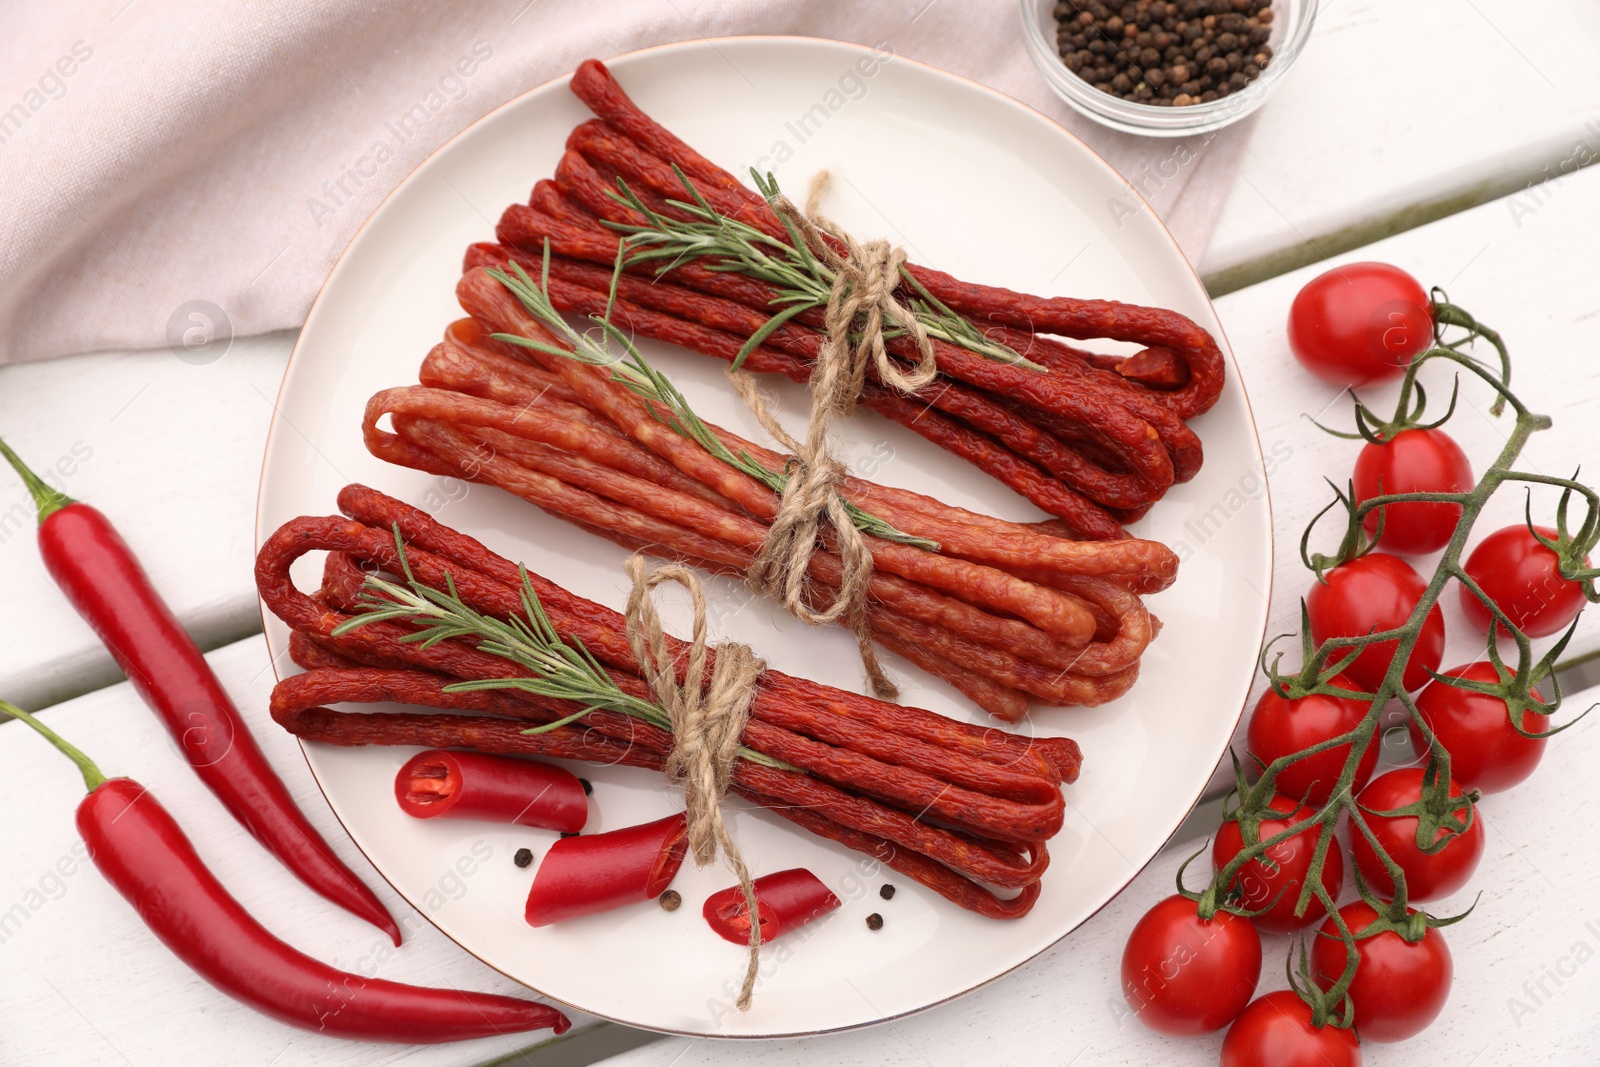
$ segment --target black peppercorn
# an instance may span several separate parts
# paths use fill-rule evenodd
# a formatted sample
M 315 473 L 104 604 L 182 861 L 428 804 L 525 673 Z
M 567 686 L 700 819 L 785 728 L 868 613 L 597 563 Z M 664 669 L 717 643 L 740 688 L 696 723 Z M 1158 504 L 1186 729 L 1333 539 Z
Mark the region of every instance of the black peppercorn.
M 662 909 L 668 912 L 676 911 L 681 905 L 682 901 L 681 895 L 677 891 L 669 889 L 663 892 L 658 899 L 659 904 Z
M 1185 107 L 1237 91 L 1260 75 L 1273 53 L 1266 42 L 1272 37 L 1272 3 L 1268 0 L 1126 0 L 1122 3 L 1105 3 L 1100 0 L 1061 0 L 1055 5 L 1056 41 L 1063 66 L 1101 92 L 1162 107 Z
M 865 921 L 869 930 L 876 931 L 881 929 L 884 925 L 884 921 L 881 915 L 877 913 L 873 913 L 868 916 Z
M 586 796 L 593 794 L 593 788 L 592 784 L 588 779 L 580 778 L 579 781 L 582 788 Z
M 882 899 L 889 900 L 895 896 L 896 888 L 893 884 L 884 884 L 880 889 L 879 894 Z
M 516 850 L 513 857 L 514 864 L 519 868 L 526 868 L 533 862 L 533 854 L 531 850 L 524 847 Z

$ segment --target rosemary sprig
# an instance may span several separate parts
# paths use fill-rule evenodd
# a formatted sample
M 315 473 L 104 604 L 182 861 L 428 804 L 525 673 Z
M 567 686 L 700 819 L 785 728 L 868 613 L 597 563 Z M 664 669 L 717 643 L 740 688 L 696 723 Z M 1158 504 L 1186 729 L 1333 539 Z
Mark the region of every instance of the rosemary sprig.
M 398 528 L 395 537 L 404 584 L 368 575 L 360 593 L 361 611 L 332 631 L 336 637 L 375 622 L 397 620 L 418 628 L 400 640 L 420 643 L 425 650 L 449 639 L 472 639 L 477 650 L 509 661 L 530 672 L 530 676 L 469 680 L 446 685 L 446 693 L 506 689 L 582 704 L 582 709 L 558 720 L 522 731 L 526 734 L 540 734 L 576 722 L 599 708 L 627 715 L 672 732 L 670 715 L 656 703 L 627 694 L 580 641 L 562 638 L 547 615 L 531 583 L 526 568 L 519 564 L 523 615 L 502 619 L 476 611 L 461 599 L 448 573 L 443 591 L 419 581 L 411 571 Z M 740 757 L 766 766 L 788 768 L 788 764 L 751 749 L 740 747 Z
M 790 478 L 789 471 L 775 471 L 754 460 L 746 451 L 733 452 L 692 409 L 680 391 L 642 356 L 629 337 L 611 322 L 609 302 L 606 315 L 591 316 L 602 336 L 578 332 L 564 319 L 548 297 L 550 250 L 546 243 L 540 281 L 536 283 L 518 263 L 510 264 L 514 276 L 496 268 L 488 272 L 507 288 L 542 325 L 567 341 L 570 349 L 513 334 L 495 333 L 494 338 L 547 354 L 609 369 L 611 379 L 652 403 L 650 410 L 667 424 L 674 431 L 700 445 L 714 457 L 760 482 L 781 495 Z M 883 540 L 905 544 L 932 552 L 940 551 L 939 542 L 905 533 L 888 522 L 841 498 L 853 524 L 861 531 Z M 613 339 L 626 354 L 620 360 L 609 347 Z
M 704 198 L 675 164 L 673 169 L 690 199 L 667 202 L 690 219 L 666 217 L 647 206 L 621 178 L 612 196 L 647 219 L 645 224 L 605 223 L 624 235 L 617 270 L 630 263 L 662 262 L 656 274 L 665 274 L 684 261 L 702 260 L 706 269 L 736 273 L 767 282 L 779 290 L 770 303 L 783 307 L 746 341 L 734 362 L 736 368 L 781 325 L 805 311 L 828 307 L 836 272 L 818 258 L 788 219 L 780 218 L 790 240 L 786 243 L 748 224 L 719 213 Z M 902 266 L 900 275 L 916 295 L 909 303 L 913 314 L 929 335 L 989 359 L 1041 372 L 1048 370 L 1005 345 L 986 338 L 971 322 L 940 302 Z M 781 194 L 774 175 L 750 171 L 758 190 L 770 201 Z M 884 329 L 886 339 L 905 335 L 904 326 Z

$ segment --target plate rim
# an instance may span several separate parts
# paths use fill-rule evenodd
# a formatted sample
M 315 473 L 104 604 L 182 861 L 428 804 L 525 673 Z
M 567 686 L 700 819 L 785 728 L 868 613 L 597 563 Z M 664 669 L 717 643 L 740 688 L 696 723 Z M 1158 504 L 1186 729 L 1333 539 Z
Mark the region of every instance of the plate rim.
M 919 1015 L 956 1001 L 1007 977 L 1061 945 L 1126 891 L 1165 849 L 1204 796 L 1205 784 L 1153 850 L 1141 860 L 1115 892 L 1070 928 L 1010 966 L 959 991 L 919 1006 L 865 1021 L 818 1029 L 758 1033 L 712 1033 L 651 1025 L 609 1015 L 560 999 L 513 975 L 461 942 L 415 905 L 361 845 L 332 800 L 302 738 L 296 737 L 300 752 L 325 803 L 349 841 L 375 873 L 414 911 L 457 947 L 507 979 L 546 1000 L 600 1020 L 664 1035 L 716 1041 L 766 1041 L 814 1037 L 863 1030 Z M 575 68 L 526 89 L 461 127 L 421 160 L 372 208 L 328 270 L 301 326 L 275 394 L 259 472 L 253 526 L 256 553 L 272 531 L 262 528 L 268 462 L 278 433 L 281 407 L 291 374 L 301 357 L 307 331 L 323 305 L 329 284 L 382 210 L 426 168 L 471 130 L 537 94 L 572 79 Z M 1213 312 L 1224 358 L 1238 383 L 1254 457 L 1265 471 L 1265 459 L 1253 406 L 1208 288 L 1168 227 L 1135 186 L 1078 135 L 1038 108 L 981 82 L 894 51 L 894 60 L 952 81 L 1045 122 L 1084 151 L 1087 160 L 1104 171 L 1140 204 L 1168 241 Z M 834 46 L 874 55 L 872 46 L 832 38 L 789 34 L 741 34 L 673 41 L 613 54 L 601 59 L 606 65 L 657 52 L 711 48 L 726 42 L 758 42 L 765 45 L 811 47 Z M 1264 598 L 1270 604 L 1276 554 L 1276 540 L 1270 484 L 1262 478 L 1267 557 Z M 1248 685 L 1232 720 L 1217 761 L 1225 754 L 1249 703 Z M 265 636 L 275 619 L 258 595 L 257 602 Z M 1263 611 L 1258 646 L 1265 640 L 1271 612 Z M 275 680 L 281 682 L 285 674 L 267 648 Z

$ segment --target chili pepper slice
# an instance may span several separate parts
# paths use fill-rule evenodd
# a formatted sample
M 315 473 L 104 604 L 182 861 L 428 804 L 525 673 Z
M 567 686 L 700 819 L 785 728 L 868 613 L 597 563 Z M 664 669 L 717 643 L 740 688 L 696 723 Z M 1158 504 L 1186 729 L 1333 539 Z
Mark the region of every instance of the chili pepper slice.
M 129 778 L 107 778 L 89 758 L 26 712 L 0 700 L 0 711 L 26 722 L 80 766 L 88 792 L 77 808 L 76 825 L 94 864 L 170 950 L 220 991 L 284 1023 L 334 1036 L 368 1041 L 438 1043 L 546 1028 L 562 1034 L 571 1024 L 561 1012 L 547 1005 L 491 994 L 420 987 L 344 972 L 305 955 L 275 937 L 243 909 L 204 864 L 176 821 L 145 787 Z
M 758 877 L 753 882 L 759 919 L 760 941 L 764 944 L 841 907 L 841 901 L 810 870 L 795 868 Z M 702 913 L 713 930 L 726 940 L 742 946 L 748 944 L 750 923 L 743 890 L 736 885 L 712 894 L 705 902 Z
M 653 822 L 598 834 L 561 838 L 553 844 L 538 869 L 526 903 L 525 920 L 534 927 L 544 926 L 658 897 L 672 881 L 682 863 L 687 846 L 686 817 L 680 813 Z
M 395 793 L 402 810 L 412 817 L 474 819 L 571 832 L 582 831 L 588 816 L 587 795 L 579 778 L 564 769 L 546 763 L 474 752 L 454 752 L 434 749 L 418 753 L 402 767 L 395 778 Z
M 397 946 L 401 941 L 400 929 L 372 891 L 342 862 L 304 816 L 262 752 L 202 654 L 154 588 L 132 552 L 103 513 L 58 492 L 33 473 L 2 440 L 0 452 L 18 472 L 34 497 L 38 512 L 40 551 L 48 571 L 74 608 L 89 623 L 142 698 L 161 719 L 194 771 L 237 820 L 311 889 L 388 933 Z

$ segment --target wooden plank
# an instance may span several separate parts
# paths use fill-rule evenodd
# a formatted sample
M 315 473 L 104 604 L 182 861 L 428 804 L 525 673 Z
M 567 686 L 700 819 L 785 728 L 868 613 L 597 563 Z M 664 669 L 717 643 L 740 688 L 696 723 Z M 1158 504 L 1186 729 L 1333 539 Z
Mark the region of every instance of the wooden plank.
M 1378 0 L 1323 0 L 1316 28 L 1296 67 L 1261 111 L 1236 183 L 1200 266 L 1213 292 L 1227 292 L 1552 178 L 1558 179 L 1600 158 L 1600 84 L 1593 76 L 1592 51 L 1574 44 L 1600 37 L 1600 6 L 1580 0 L 1555 0 L 1533 9 L 1517 0 L 1414 0 L 1401 4 Z M 1500 211 L 1536 208 L 1542 194 L 1526 191 Z
M 1600 829 L 1584 821 L 1558 817 L 1570 802 L 1570 783 L 1587 778 L 1600 754 L 1600 722 L 1588 719 L 1552 742 L 1537 775 L 1513 791 L 1489 797 L 1481 807 L 1489 842 L 1472 888 L 1437 906 L 1436 915 L 1459 913 L 1483 892 L 1473 915 L 1444 932 L 1454 958 L 1454 987 L 1442 1015 L 1426 1034 L 1406 1044 L 1364 1046 L 1367 1067 L 1396 1067 L 1428 1058 L 1457 1064 L 1592 1063 L 1600 1042 L 1600 1021 L 1591 1008 L 1600 992 L 1600 911 L 1593 905 L 1600 891 Z M 854 1033 L 782 1042 L 664 1040 L 604 1062 L 605 1067 L 800 1067 L 818 1063 L 869 1063 L 892 1067 L 941 1067 L 990 1062 L 1192 1067 L 1216 1064 L 1222 1035 L 1191 1039 L 1168 1038 L 1147 1029 L 1127 1012 L 1119 982 L 1120 953 L 1133 924 L 1152 904 L 1173 892 L 1176 868 L 1202 841 L 1166 850 L 1132 885 L 1069 938 L 1023 968 L 984 989 L 927 1013 Z M 1260 992 L 1286 987 L 1283 964 L 1292 945 L 1288 936 L 1266 936 Z M 1574 708 L 1600 701 L 1600 688 L 1574 695 Z
M 210 368 L 188 367 L 165 353 L 83 357 L 3 369 L 0 425 L 16 428 L 9 439 L 44 466 L 80 441 L 93 452 L 68 480 L 68 489 L 111 513 L 182 618 L 208 645 L 259 626 L 250 581 L 251 525 L 261 440 L 288 337 L 239 342 L 226 359 Z M 1541 471 L 1572 471 L 1588 456 L 1586 432 L 1597 410 L 1592 375 L 1581 357 L 1588 322 L 1600 306 L 1586 282 L 1600 267 L 1600 252 L 1588 238 L 1600 213 L 1600 170 L 1589 170 L 1543 191 L 1544 203 L 1534 213 L 1513 215 L 1502 200 L 1401 235 L 1341 259 L 1380 257 L 1400 263 L 1500 328 L 1514 349 L 1519 390 L 1558 418 L 1556 429 L 1537 438 L 1529 457 Z M 1348 472 L 1356 447 L 1318 432 L 1305 416 L 1341 418 L 1340 392 L 1305 375 L 1287 352 L 1283 325 L 1293 293 L 1320 268 L 1308 268 L 1220 299 L 1217 306 L 1245 377 L 1265 451 L 1274 458 L 1271 481 L 1278 546 L 1272 632 L 1291 630 L 1305 578 L 1294 553 L 1302 526 L 1326 498 L 1322 475 Z M 57 595 L 37 561 L 18 484 L 0 476 L 0 569 L 9 603 L 27 604 L 29 611 L 0 613 L 0 690 L 33 705 L 116 677 L 98 642 Z M 1494 451 L 1501 430 L 1487 417 L 1481 393 L 1471 393 L 1451 429 L 1480 465 Z M 1572 654 L 1600 651 L 1600 631 L 1581 629 Z M 1507 497 L 1485 522 L 1514 522 L 1518 505 Z M 1199 536 L 1219 536 L 1204 518 L 1213 501 L 1192 515 Z M 1465 633 L 1454 604 L 1446 604 L 1452 633 Z M 1464 644 L 1453 647 L 1452 659 L 1468 654 Z M 71 384 L 95 380 L 94 390 Z
M 72 819 L 83 788 L 75 769 L 28 728 L 16 725 L 0 731 L 0 763 L 28 769 L 26 788 L 14 792 L 5 864 L 0 864 L 0 1012 L 8 1021 L 0 1035 L 0 1061 L 8 1063 L 213 1063 L 274 1065 L 473 1064 L 499 1058 L 549 1038 L 549 1034 L 513 1035 L 442 1047 L 407 1047 L 335 1040 L 275 1023 L 217 992 L 164 949 L 86 859 Z M 266 718 L 265 705 L 273 680 L 264 639 L 254 637 L 214 652 L 208 657 L 303 810 L 345 861 L 376 890 L 406 932 L 406 945 L 394 950 L 387 936 L 311 893 L 245 834 L 195 777 L 155 719 L 125 682 L 54 707 L 45 713 L 52 727 L 87 751 L 108 774 L 133 776 L 152 790 L 180 822 L 206 862 L 254 916 L 292 945 L 347 971 L 399 981 L 525 996 L 527 990 L 472 957 L 444 937 L 372 870 L 342 830 L 318 790 L 295 740 Z M 472 899 L 472 877 L 441 869 L 441 894 L 446 900 Z M 512 864 L 510 851 L 486 844 L 491 854 L 473 862 Z M 581 1014 L 572 1020 L 578 1028 L 594 1022 Z
M 169 352 L 110 352 L 0 368 L 0 435 L 54 486 L 105 511 L 132 547 L 175 612 L 204 648 L 215 648 L 261 630 L 252 584 L 254 504 L 266 431 L 294 334 L 286 332 L 237 340 L 221 359 L 205 365 L 186 364 Z M 0 613 L 0 693 L 26 707 L 40 707 L 111 683 L 122 677 L 92 632 L 60 597 L 39 560 L 31 500 L 9 469 L 0 464 L 0 587 L 7 610 Z

